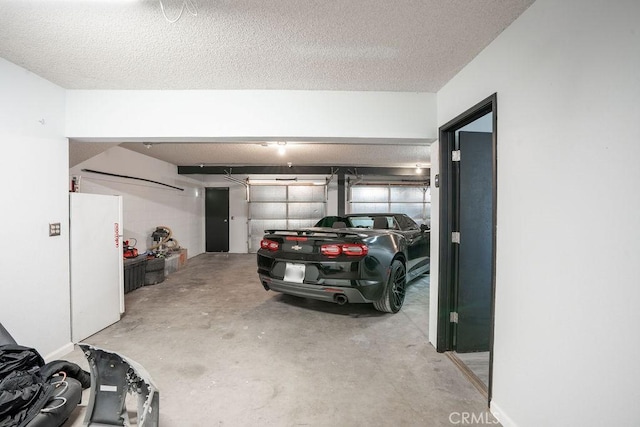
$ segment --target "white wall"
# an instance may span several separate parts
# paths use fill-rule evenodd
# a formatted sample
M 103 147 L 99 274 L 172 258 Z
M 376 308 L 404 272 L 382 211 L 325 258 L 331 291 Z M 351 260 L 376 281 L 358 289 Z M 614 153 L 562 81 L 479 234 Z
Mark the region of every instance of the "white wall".
M 640 417 L 640 368 L 640 309 L 640 283 L 637 266 L 640 253 L 640 193 L 637 188 L 640 181 L 640 32 L 638 28 L 640 1 L 538 0 L 438 93 L 438 123 L 442 125 L 496 91 L 498 102 L 498 155 L 496 312 L 493 399 L 492 407 L 505 426 L 636 426 Z
M 143 138 L 148 141 L 157 138 L 175 138 L 194 141 L 198 138 L 240 138 L 244 140 L 254 138 L 268 139 L 281 138 L 295 139 L 370 138 L 391 138 L 431 140 L 436 138 L 436 96 L 430 93 L 355 92 L 297 91 L 94 91 L 70 90 L 67 94 L 67 136 L 71 138 Z
M 68 198 L 67 172 L 68 166 L 68 144 L 64 136 L 65 114 L 65 93 L 63 89 L 19 67 L 0 58 L 0 140 L 6 152 L 0 159 L 0 178 L 3 202 L 1 211 L 3 243 L 0 247 L 0 320 L 19 343 L 36 348 L 47 360 L 71 351 L 70 326 Z M 48 237 L 48 223 L 59 222 L 62 226 L 61 236 Z
M 202 182 L 183 175 L 178 175 L 176 166 L 121 147 L 112 147 L 104 152 L 69 169 L 69 176 L 75 175 L 80 176 L 80 193 L 123 195 L 124 240 L 133 238 L 137 240 L 136 247 L 141 254 L 153 245 L 151 235 L 157 226 L 165 226 L 171 229 L 173 238 L 177 240 L 180 246 L 187 249 L 189 258 L 205 252 L 204 209 L 204 194 Z M 144 181 L 108 176 L 82 171 L 88 169 L 115 174 L 130 176 L 156 181 L 184 189 L 183 191 Z
M 229 253 L 248 253 L 248 235 L 246 191 L 244 186 L 226 179 L 221 175 L 178 175 L 176 166 L 120 147 L 113 147 L 98 155 L 69 169 L 69 178 L 75 175 L 80 176 L 80 192 L 99 194 L 115 194 L 123 196 L 125 239 L 134 238 L 138 240 L 137 248 L 141 253 L 151 246 L 151 234 L 155 227 L 161 225 L 169 227 L 182 247 L 187 248 L 189 258 L 205 252 L 204 205 L 205 187 L 228 187 L 230 200 L 229 213 Z M 85 172 L 81 169 L 88 169 L 149 179 L 184 188 L 183 192 L 151 183 Z M 337 179 L 330 184 L 327 206 L 328 214 L 337 214 Z M 310 179 L 324 180 L 325 176 L 299 176 L 299 180 Z M 250 179 L 273 179 L 273 176 L 261 175 L 251 175 Z M 235 179 L 245 180 L 247 175 L 237 175 Z

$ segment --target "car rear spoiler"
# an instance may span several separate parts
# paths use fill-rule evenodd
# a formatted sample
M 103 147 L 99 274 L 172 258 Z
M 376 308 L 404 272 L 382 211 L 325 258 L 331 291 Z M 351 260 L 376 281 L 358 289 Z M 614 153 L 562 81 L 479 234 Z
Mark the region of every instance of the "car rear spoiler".
M 341 237 L 350 236 L 367 237 L 367 235 L 359 232 L 340 229 L 316 228 L 311 228 L 307 229 L 272 229 L 264 230 L 264 234 L 278 234 L 287 236 L 316 237 L 321 237 L 325 236 L 330 237 L 336 236 Z

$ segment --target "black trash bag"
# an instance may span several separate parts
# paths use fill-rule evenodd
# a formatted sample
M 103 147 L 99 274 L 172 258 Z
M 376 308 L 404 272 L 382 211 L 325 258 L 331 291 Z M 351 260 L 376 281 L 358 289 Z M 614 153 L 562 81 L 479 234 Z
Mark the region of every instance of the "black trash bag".
M 91 384 L 90 374 L 82 369 L 76 363 L 60 360 L 53 361 L 46 364 L 41 356 L 35 349 L 14 344 L 0 345 L 0 427 L 23 427 L 36 417 L 45 406 L 56 397 L 54 376 L 62 372 L 67 376 L 76 379 L 85 388 L 89 388 Z
M 40 373 L 40 367 L 44 365 L 44 361 L 38 352 L 32 348 L 12 344 L 0 346 L 0 427 L 22 427 L 29 423 L 40 411 L 52 397 L 55 387 L 44 379 Z

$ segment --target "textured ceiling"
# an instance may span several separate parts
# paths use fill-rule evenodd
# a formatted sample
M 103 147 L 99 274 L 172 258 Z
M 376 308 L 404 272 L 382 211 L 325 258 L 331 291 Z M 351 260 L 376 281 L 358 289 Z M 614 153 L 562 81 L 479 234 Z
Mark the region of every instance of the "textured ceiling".
M 160 0 L 0 0 L 0 56 L 67 89 L 205 89 L 231 90 L 254 89 L 436 92 L 529 6 L 534 0 L 211 0 L 187 0 L 197 6 L 197 16 L 185 11 L 177 22 L 169 23 L 163 15 Z M 184 2 L 180 0 L 163 0 L 167 17 L 177 17 Z
M 533 2 L 528 0 L 225 0 L 196 1 L 197 17 L 185 12 L 174 25 L 164 19 L 158 0 L 25 0 L 15 1 L 0 0 L 0 56 L 68 89 L 236 89 L 410 91 L 435 92 L 475 56 Z M 163 0 L 168 17 L 177 16 L 183 0 Z

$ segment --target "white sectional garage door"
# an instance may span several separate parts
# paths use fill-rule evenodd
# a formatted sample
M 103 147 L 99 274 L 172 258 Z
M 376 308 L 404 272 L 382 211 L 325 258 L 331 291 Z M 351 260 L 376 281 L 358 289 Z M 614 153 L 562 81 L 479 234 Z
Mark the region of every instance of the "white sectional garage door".
M 399 184 L 382 184 L 378 185 L 366 184 L 352 185 L 349 189 L 348 205 L 349 213 L 382 213 L 389 212 L 406 214 L 419 224 L 426 224 L 430 225 L 431 213 L 431 197 L 430 188 L 426 186 L 407 185 Z
M 313 226 L 321 218 L 326 215 L 327 185 L 303 184 L 277 185 L 261 185 L 251 184 L 248 190 L 249 222 L 249 253 L 255 253 L 259 249 L 260 243 L 266 229 L 287 229 Z

